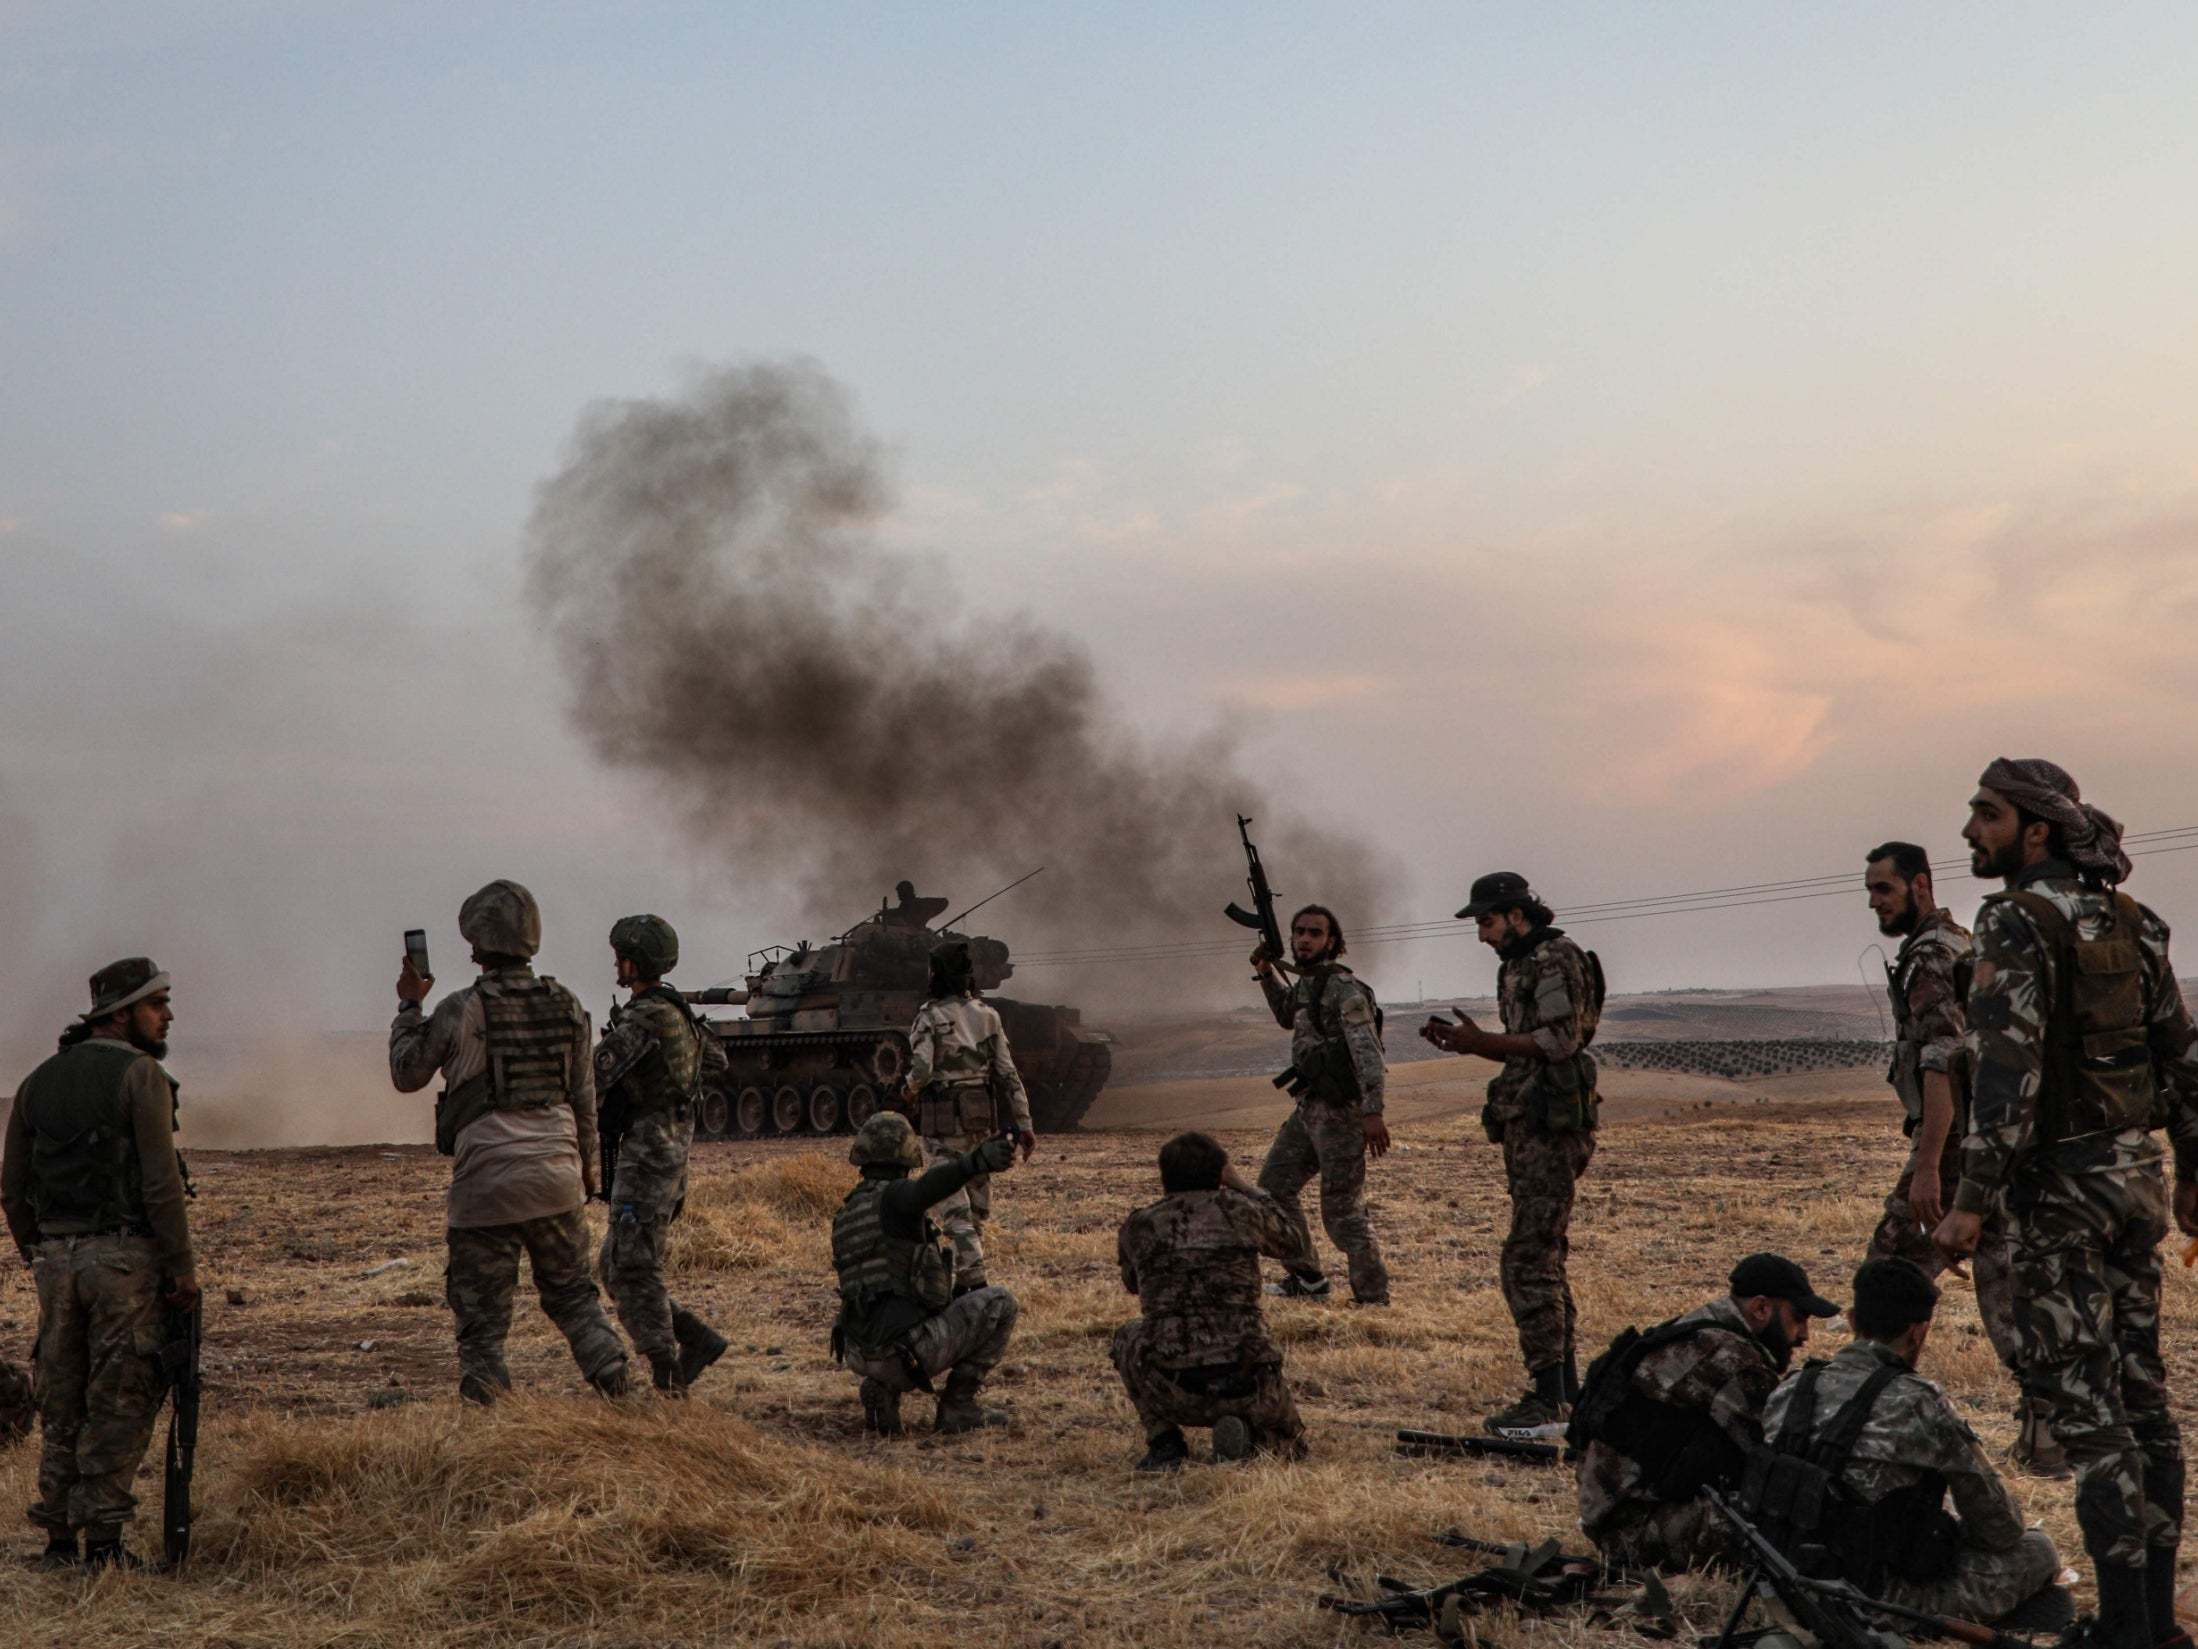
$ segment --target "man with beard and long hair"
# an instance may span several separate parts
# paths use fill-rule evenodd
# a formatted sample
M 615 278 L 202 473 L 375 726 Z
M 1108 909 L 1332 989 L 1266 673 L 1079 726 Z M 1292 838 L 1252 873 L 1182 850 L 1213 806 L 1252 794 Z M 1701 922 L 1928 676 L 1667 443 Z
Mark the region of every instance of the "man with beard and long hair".
M 2180 1434 L 2169 1403 L 2159 1337 L 2160 1257 L 2171 1206 L 2153 1129 L 2166 1121 L 2177 1161 L 2174 1220 L 2198 1235 L 2198 1040 L 2171 967 L 2166 924 L 2117 888 L 2132 873 L 2118 821 L 2084 801 L 2075 779 L 2049 760 L 1998 758 L 1981 775 L 1965 830 L 1975 873 L 2006 884 L 1983 902 L 1976 923 L 1978 954 L 1968 1005 L 1974 1095 L 1958 1190 L 1934 1238 L 1950 1259 L 1971 1255 L 2002 1196 L 2011 1215 L 2024 1391 L 2041 1402 L 2076 1474 L 2075 1514 L 2097 1576 L 2099 1610 L 2086 1642 L 2118 1649 L 2189 1644 L 2174 1614 L 2185 1474 Z
M 1935 898 L 1929 856 L 1914 842 L 1887 841 L 1866 855 L 1865 891 L 1881 933 L 1901 942 L 1887 972 L 1895 1040 L 1888 1080 L 1901 1104 L 1911 1155 L 1885 1202 L 1885 1213 L 1871 1236 L 1867 1258 L 1903 1258 L 1935 1277 L 1946 1265 L 1931 1238 L 1960 1182 L 1960 1144 L 1967 1131 L 1969 1093 L 1965 1002 L 1975 949 L 1972 937 Z M 2003 1365 L 2019 1379 L 2019 1342 L 2013 1319 L 2012 1255 L 2003 1211 L 1996 1208 L 1985 1224 L 1973 1261 L 1976 1301 L 1986 1336 Z M 2067 1476 L 2065 1460 L 2044 1424 L 2041 1406 L 2025 1398 L 2017 1404 L 2016 1463 L 2039 1475 Z
M 1730 1273 L 1729 1293 L 1646 1331 L 1628 1331 L 1593 1365 L 1572 1425 L 1572 1443 L 1581 1450 L 1578 1489 L 1581 1527 L 1606 1558 L 1616 1563 L 1678 1571 L 1709 1561 L 1724 1552 L 1722 1524 L 1701 1490 L 1733 1487 L 1748 1453 L 1762 1443 L 1762 1413 L 1795 1351 L 1808 1342 L 1811 1319 L 1835 1316 L 1839 1307 L 1815 1293 L 1803 1268 L 1783 1256 L 1760 1252 L 1742 1259 Z
M 34 1266 L 40 1313 L 36 1359 L 42 1441 L 37 1497 L 27 1516 L 49 1536 L 41 1566 L 57 1568 L 81 1562 L 88 1566 L 139 1567 L 121 1540 L 137 1504 L 131 1487 L 150 1442 L 167 1385 L 159 1361 L 146 1350 L 161 1340 L 161 1305 L 188 1310 L 200 1294 L 186 1216 L 187 1181 L 175 1145 L 177 1086 L 162 1066 L 172 1014 L 169 977 L 145 957 L 114 962 L 91 977 L 92 1008 L 60 1038 L 60 1050 L 25 1079 L 9 1117 L 0 1169 L 0 1208 L 21 1255 Z

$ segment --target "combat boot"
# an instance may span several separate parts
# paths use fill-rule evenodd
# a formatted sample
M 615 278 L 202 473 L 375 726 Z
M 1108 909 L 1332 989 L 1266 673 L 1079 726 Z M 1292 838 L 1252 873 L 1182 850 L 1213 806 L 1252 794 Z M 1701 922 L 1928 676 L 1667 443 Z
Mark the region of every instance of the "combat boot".
M 1147 1453 L 1137 1464 L 1135 1469 L 1141 1472 L 1159 1472 L 1179 1470 L 1189 1459 L 1191 1453 L 1180 1429 L 1171 1427 L 1164 1432 L 1150 1439 Z
M 124 1571 L 139 1571 L 146 1567 L 144 1560 L 124 1547 L 120 1535 L 110 1538 L 86 1541 L 82 1566 L 87 1569 L 111 1568 Z
M 628 1363 L 622 1360 L 602 1372 L 589 1378 L 589 1384 L 600 1395 L 609 1399 L 620 1399 L 629 1396 L 632 1391 L 632 1381 Z
M 2074 1476 L 2065 1452 L 2050 1427 L 2042 1405 L 2036 1398 L 2022 1398 L 2017 1405 L 2018 1435 L 2011 1457 L 2015 1465 L 2027 1475 L 2049 1480 L 2065 1480 Z
M 473 1374 L 466 1374 L 461 1377 L 458 1390 L 462 1401 L 483 1407 L 490 1406 L 504 1394 L 506 1389 L 489 1379 Z
M 1561 1364 L 1532 1371 L 1533 1387 L 1516 1402 L 1484 1420 L 1484 1429 L 1495 1435 L 1518 1440 L 1547 1440 L 1561 1436 L 1570 1409 L 1564 1398 L 1565 1372 Z
M 74 1531 L 49 1531 L 49 1539 L 46 1548 L 35 1561 L 36 1568 L 49 1571 L 75 1567 L 80 1561 L 78 1538 Z
M 1212 1447 L 1215 1460 L 1232 1462 L 1244 1460 L 1252 1453 L 1255 1441 L 1251 1428 L 1240 1416 L 1229 1415 L 1217 1420 L 1212 1429 Z
M 936 1421 L 936 1429 L 943 1434 L 958 1434 L 1006 1423 L 1010 1417 L 1005 1411 L 981 1406 L 976 1399 L 982 1383 L 981 1376 L 967 1379 L 958 1372 L 949 1377 L 939 1399 Z
M 864 1378 L 860 1385 L 859 1392 L 867 1430 L 874 1435 L 890 1438 L 902 1436 L 903 1426 L 900 1411 L 900 1393 L 875 1378 Z
M 693 1385 L 700 1375 L 724 1355 L 730 1342 L 693 1313 L 682 1308 L 673 1312 L 674 1335 L 679 1346 L 678 1373 L 680 1384 L 684 1387 Z
M 2191 1649 L 2192 1636 L 2176 1619 L 2176 1586 L 2178 1546 L 2159 1547 L 2148 1547 L 2146 1573 L 2146 1598 L 2148 1626 L 2156 1649 Z
M 2097 1616 L 2077 1622 L 2061 1640 L 2065 1643 L 2075 1640 L 2086 1649 L 2155 1649 L 2147 1605 L 2147 1574 L 2145 1569 L 2095 1563 L 2098 1604 Z
M 653 1388 L 660 1397 L 669 1400 L 684 1400 L 687 1394 L 686 1384 L 681 1375 L 680 1359 L 661 1359 L 652 1353 L 648 1359 L 651 1367 Z
M 1333 1282 L 1324 1275 L 1317 1274 L 1308 1279 L 1294 1272 L 1286 1272 L 1281 1282 L 1266 1284 L 1265 1292 L 1271 1295 L 1288 1298 L 1328 1299 L 1333 1293 Z

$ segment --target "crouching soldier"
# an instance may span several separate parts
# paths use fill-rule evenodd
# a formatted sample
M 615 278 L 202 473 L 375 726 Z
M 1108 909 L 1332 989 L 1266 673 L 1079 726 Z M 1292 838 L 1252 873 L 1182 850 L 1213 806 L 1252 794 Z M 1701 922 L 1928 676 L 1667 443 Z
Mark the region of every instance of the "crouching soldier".
M 1906 1608 L 1988 1624 L 1998 1623 L 2054 1580 L 2060 1560 L 2048 1536 L 2026 1528 L 2020 1507 L 1942 1391 L 1916 1372 L 1939 1296 L 1937 1286 L 1910 1260 L 1882 1258 L 1866 1261 L 1855 1275 L 1850 1318 L 1855 1337 L 1828 1362 L 1812 1362 L 1773 1393 L 1764 1420 L 1770 1448 L 1753 1462 L 1741 1498 L 1788 1554 L 1832 1569 L 1872 1595 Z M 1814 1526 L 1792 1509 L 1821 1504 Z
M 831 1343 L 841 1364 L 861 1377 L 861 1399 L 868 1428 L 883 1437 L 901 1434 L 900 1397 L 912 1388 L 930 1392 L 932 1376 L 945 1374 L 935 1419 L 940 1432 L 961 1433 L 1004 1421 L 1005 1414 L 982 1408 L 976 1398 L 985 1378 L 1003 1356 L 1019 1311 L 1014 1295 L 995 1285 L 956 1294 L 952 1259 L 927 1211 L 980 1175 L 1004 1170 L 1012 1164 L 1014 1147 L 1006 1138 L 989 1138 L 967 1152 L 938 1161 L 918 1178 L 909 1176 L 924 1161 L 924 1147 L 905 1118 L 889 1112 L 875 1115 L 857 1133 L 848 1156 L 863 1175 L 833 1218 L 832 1249 L 842 1303 Z
M 1761 1252 L 1741 1260 L 1730 1275 L 1728 1294 L 1646 1331 L 1628 1330 L 1591 1366 L 1567 1436 L 1580 1455 L 1578 1490 L 1581 1527 L 1608 1560 L 1677 1572 L 1707 1562 L 1723 1552 L 1723 1530 L 1702 1489 L 1732 1490 L 1750 1453 L 1762 1443 L 1762 1413 L 1794 1351 L 1808 1341 L 1810 1320 L 1837 1315 L 1838 1307 L 1814 1293 L 1803 1268 L 1785 1257 Z
M 1261 1445 L 1302 1456 L 1304 1429 L 1260 1311 L 1260 1258 L 1279 1259 L 1297 1275 L 1313 1263 L 1306 1230 L 1275 1199 L 1244 1182 L 1217 1141 L 1195 1131 L 1172 1138 L 1158 1154 L 1164 1198 L 1129 1214 L 1117 1240 L 1123 1285 L 1141 1300 L 1142 1315 L 1116 1332 L 1111 1354 L 1145 1429 L 1149 1450 L 1137 1469 L 1152 1471 L 1179 1468 L 1189 1454 L 1180 1426 L 1212 1426 L 1215 1457 L 1239 1460 Z

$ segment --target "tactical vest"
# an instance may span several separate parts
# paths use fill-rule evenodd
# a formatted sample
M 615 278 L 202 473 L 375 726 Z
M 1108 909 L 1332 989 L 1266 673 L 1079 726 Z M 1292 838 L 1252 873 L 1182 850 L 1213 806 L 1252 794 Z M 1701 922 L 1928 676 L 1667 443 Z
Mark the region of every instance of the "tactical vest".
M 832 1252 L 841 1298 L 840 1324 L 868 1311 L 883 1297 L 911 1299 L 930 1315 L 943 1310 L 952 1298 L 952 1262 L 928 1216 L 924 1220 L 920 1238 L 897 1237 L 886 1231 L 883 1220 L 883 1193 L 894 1180 L 864 1178 L 850 1192 L 832 1221 Z
M 137 1048 L 87 1040 L 51 1057 L 26 1080 L 19 1098 L 31 1139 L 29 1197 L 42 1236 L 61 1236 L 127 1230 L 149 1235 L 139 1154 L 122 1086 L 125 1074 L 143 1054 Z
M 1812 1359 L 1799 1376 L 1776 1440 L 1749 1454 L 1738 1497 L 1741 1508 L 1803 1573 L 1821 1579 L 1844 1579 L 1872 1595 L 1881 1595 L 1890 1576 L 1921 1585 L 1944 1577 L 1954 1565 L 1960 1525 L 1943 1508 L 1948 1483 L 1940 1473 L 1926 1473 L 1918 1483 L 1866 1502 L 1846 1486 L 1841 1474 L 1880 1394 L 1905 1371 L 1889 1363 L 1875 1369 L 1851 1398 L 1820 1430 L 1817 1423 L 1817 1383 L 1826 1364 Z
M 1306 1010 L 1319 1043 L 1316 1051 L 1293 1067 L 1302 1084 L 1291 1089 L 1294 1095 L 1353 1110 L 1361 1106 L 1364 1096 L 1353 1057 L 1339 1017 L 1326 1006 L 1327 986 L 1336 969 L 1324 966 L 1307 970 L 1293 987 L 1298 1005 Z M 1385 1015 L 1370 991 L 1353 976 L 1354 987 L 1366 991 L 1374 1009 L 1374 1033 L 1378 1045 L 1382 1041 Z
M 2159 1126 L 2164 1117 L 2147 1031 L 2140 907 L 2126 893 L 2112 895 L 2113 922 L 2101 937 L 2087 940 L 2051 900 L 2035 892 L 2021 890 L 1989 895 L 1984 902 L 2009 901 L 2024 910 L 2055 954 L 2058 999 L 2048 1006 L 2039 1115 L 2041 1145 L 2089 1134 Z
M 569 1103 L 573 1079 L 570 1064 L 583 1016 L 575 999 L 551 977 L 528 974 L 483 980 L 473 988 L 483 1014 L 486 1063 L 482 1072 L 449 1089 L 437 1099 L 436 1144 L 441 1154 L 454 1155 L 457 1138 L 464 1128 L 492 1111 L 528 1110 Z
M 659 1039 L 618 1082 L 628 1121 L 692 1106 L 696 1097 L 701 1066 L 701 1038 L 710 1033 L 700 1027 L 693 1012 L 679 992 L 660 983 L 636 994 L 635 1002 L 652 997 L 670 1002 L 679 1012 L 686 1028 L 683 1036 Z
M 1747 1459 L 1743 1450 L 1720 1428 L 1706 1410 L 1664 1402 L 1645 1394 L 1634 1385 L 1634 1375 L 1647 1354 L 1710 1329 L 1737 1333 L 1729 1323 L 1676 1319 L 1643 1331 L 1629 1327 L 1591 1364 L 1568 1426 L 1567 1442 L 1575 1451 L 1599 1441 L 1636 1464 L 1648 1495 L 1661 1502 L 1680 1503 L 1695 1499 L 1705 1486 L 1726 1487 L 1738 1479 Z

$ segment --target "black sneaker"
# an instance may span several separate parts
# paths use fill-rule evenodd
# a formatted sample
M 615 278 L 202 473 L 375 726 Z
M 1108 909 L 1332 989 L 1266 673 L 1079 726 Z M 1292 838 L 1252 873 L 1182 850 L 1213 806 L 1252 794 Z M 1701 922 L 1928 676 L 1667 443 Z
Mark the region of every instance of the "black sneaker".
M 1190 1453 L 1187 1443 L 1179 1429 L 1171 1429 L 1150 1441 L 1147 1453 L 1137 1464 L 1135 1469 L 1142 1472 L 1162 1472 L 1179 1470 L 1189 1459 Z
M 698 1319 L 682 1313 L 675 1321 L 675 1336 L 679 1346 L 678 1377 L 681 1387 L 690 1386 L 728 1350 L 730 1341 Z
M 32 1560 L 36 1568 L 47 1572 L 76 1567 L 81 1562 L 77 1535 L 71 1531 L 66 1533 L 50 1532 L 48 1544 L 42 1553 Z
M 1270 1295 L 1288 1298 L 1323 1299 L 1331 1297 L 1333 1290 L 1333 1282 L 1324 1276 L 1308 1280 L 1293 1273 L 1286 1273 L 1282 1282 L 1266 1284 L 1265 1292 Z
M 1513 1440 L 1551 1440 L 1561 1437 L 1566 1428 L 1568 1413 L 1566 1406 L 1538 1391 L 1530 1390 L 1510 1406 L 1485 1418 L 1484 1427 L 1490 1434 Z

